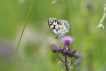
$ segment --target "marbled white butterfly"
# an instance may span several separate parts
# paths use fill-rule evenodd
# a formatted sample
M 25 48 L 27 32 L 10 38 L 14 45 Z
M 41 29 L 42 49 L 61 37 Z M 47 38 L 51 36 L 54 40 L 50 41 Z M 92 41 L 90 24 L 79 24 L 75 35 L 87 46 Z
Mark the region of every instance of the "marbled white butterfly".
M 69 32 L 69 26 L 70 28 L 68 21 L 66 20 L 61 19 L 63 20 L 59 20 L 55 18 L 49 18 L 48 20 L 48 24 L 50 28 L 56 36 L 56 38 L 60 38 L 59 39 L 63 36 L 68 32 Z

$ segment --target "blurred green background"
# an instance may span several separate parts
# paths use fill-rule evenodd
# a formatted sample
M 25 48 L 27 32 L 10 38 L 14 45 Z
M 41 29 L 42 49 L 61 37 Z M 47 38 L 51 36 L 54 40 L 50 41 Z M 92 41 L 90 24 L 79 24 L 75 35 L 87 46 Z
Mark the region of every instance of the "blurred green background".
M 27 25 L 24 32 L 16 57 L 14 57 L 19 39 L 21 33 L 30 7 L 32 2 L 32 0 L 0 0 L 0 71 L 62 71 L 64 68 L 60 66 L 60 65 L 57 60 L 58 58 L 51 51 L 49 40 L 53 38 L 55 36 L 54 35 L 48 26 L 47 21 L 48 18 L 52 17 L 60 19 L 65 19 L 69 21 L 70 27 L 70 31 L 68 35 L 72 36 L 75 39 L 71 45 L 71 48 L 76 48 L 77 52 L 79 52 L 82 56 L 82 58 L 80 58 L 81 63 L 77 65 L 69 71 L 106 71 L 106 31 L 104 30 L 97 29 L 96 27 L 99 23 L 100 19 L 102 18 L 103 12 L 104 7 L 103 7 L 106 2 L 106 0 L 60 0 L 53 4 L 52 3 L 53 0 L 35 0 L 28 20 Z M 53 40 L 55 41 L 54 43 L 61 46 L 61 42 L 58 40 Z M 105 27 L 106 20 L 104 20 L 104 25 Z

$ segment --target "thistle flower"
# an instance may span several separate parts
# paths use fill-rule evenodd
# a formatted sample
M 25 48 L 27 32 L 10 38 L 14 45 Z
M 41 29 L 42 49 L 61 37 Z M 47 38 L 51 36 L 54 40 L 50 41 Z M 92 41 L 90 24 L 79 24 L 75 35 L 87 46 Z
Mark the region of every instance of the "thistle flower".
M 75 58 L 79 58 L 80 54 L 78 53 L 76 53 L 74 54 Z
M 51 48 L 52 52 L 57 54 L 58 58 L 62 61 L 66 68 L 66 71 L 69 71 L 70 67 L 74 62 L 73 63 L 73 59 L 77 59 L 79 56 L 76 52 L 76 49 L 71 49 L 69 48 L 70 42 L 71 44 L 74 39 L 70 36 L 65 36 L 61 38 L 60 41 L 65 45 L 63 46 L 57 46 L 54 44 L 51 45 Z M 72 59 L 71 61 L 71 64 L 69 64 L 70 62 L 68 61 L 68 57 Z M 59 56 L 59 53 L 63 55 L 64 59 Z M 73 57 L 74 57 L 75 58 L 73 58 Z
M 69 44 L 73 42 L 71 41 L 75 40 L 70 36 L 64 36 L 64 37 L 60 39 L 63 44 L 64 42 L 64 49 L 68 49 L 67 50 L 69 49 Z
M 52 52 L 56 53 L 57 51 L 58 53 L 63 51 L 63 47 L 61 46 L 57 46 L 54 44 L 52 44 L 51 48 Z
M 70 55 L 74 55 L 76 53 L 76 49 L 72 49 L 71 51 L 70 49 Z
M 67 54 L 68 56 L 69 52 L 68 50 L 64 50 L 63 52 L 66 56 Z
M 55 44 L 52 44 L 51 47 L 52 52 L 54 52 L 55 54 L 57 47 Z
M 65 37 L 61 38 L 61 42 L 65 43 L 63 44 L 72 43 L 72 42 L 74 39 L 70 36 L 63 36 Z
M 63 47 L 62 46 L 58 46 L 56 50 L 58 51 L 56 52 L 62 52 L 63 51 Z

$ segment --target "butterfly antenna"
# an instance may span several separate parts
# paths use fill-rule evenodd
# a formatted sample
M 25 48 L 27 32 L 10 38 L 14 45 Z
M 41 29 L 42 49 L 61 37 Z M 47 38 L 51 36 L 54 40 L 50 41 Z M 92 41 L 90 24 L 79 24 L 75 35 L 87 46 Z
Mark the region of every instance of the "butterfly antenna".
M 49 39 L 49 43 L 54 39 L 55 41 L 55 37 L 50 40 Z

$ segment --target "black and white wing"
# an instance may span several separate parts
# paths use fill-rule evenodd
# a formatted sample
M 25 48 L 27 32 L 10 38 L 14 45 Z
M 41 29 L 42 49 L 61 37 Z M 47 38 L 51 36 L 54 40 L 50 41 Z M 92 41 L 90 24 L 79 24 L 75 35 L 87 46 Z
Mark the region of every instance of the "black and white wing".
M 58 34 L 59 22 L 59 20 L 55 18 L 49 18 L 48 20 L 48 24 L 50 28 L 56 36 L 57 33 Z
M 59 20 L 55 18 L 49 18 L 48 20 L 48 24 L 50 28 L 56 36 L 56 38 L 60 38 L 66 34 L 69 30 L 69 24 L 67 20 Z
M 66 34 L 68 31 L 69 33 L 69 26 L 70 28 L 68 21 L 66 20 L 60 20 L 60 24 L 62 25 L 59 25 L 60 29 L 58 32 L 58 34 L 60 38 Z

